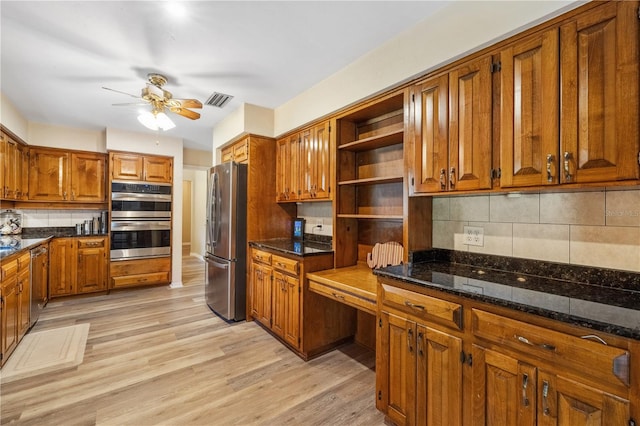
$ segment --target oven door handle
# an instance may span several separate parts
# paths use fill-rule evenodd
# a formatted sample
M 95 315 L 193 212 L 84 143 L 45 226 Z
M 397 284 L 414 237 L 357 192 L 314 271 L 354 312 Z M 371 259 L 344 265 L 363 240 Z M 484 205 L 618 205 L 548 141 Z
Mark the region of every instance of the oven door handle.
M 171 226 L 171 222 L 148 221 L 137 222 L 111 221 L 111 231 L 126 231 L 149 230 L 170 230 Z
M 161 194 L 135 193 L 119 193 L 115 192 L 117 193 L 112 193 L 111 198 L 113 200 L 132 201 L 167 202 L 171 202 L 171 195 Z

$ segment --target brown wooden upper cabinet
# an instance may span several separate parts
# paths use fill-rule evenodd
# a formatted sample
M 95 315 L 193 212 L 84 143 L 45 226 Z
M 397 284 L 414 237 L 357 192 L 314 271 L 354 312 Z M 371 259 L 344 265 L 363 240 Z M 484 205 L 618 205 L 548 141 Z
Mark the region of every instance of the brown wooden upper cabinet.
M 104 202 L 106 194 L 105 188 L 106 168 L 106 155 L 99 153 L 63 150 L 52 148 L 31 147 L 29 155 L 30 160 L 29 181 L 29 199 L 44 201 Z
M 640 178 L 640 149 L 638 121 L 640 115 L 639 102 L 639 36 L 638 2 L 614 1 L 579 15 L 560 27 L 560 61 L 561 117 L 559 172 L 561 183 L 605 182 Z
M 638 29 L 637 2 L 609 2 L 578 15 L 557 27 L 549 29 L 505 47 L 500 54 L 501 68 L 501 176 L 500 183 L 502 187 L 516 187 L 614 181 L 640 178 L 638 124 L 639 109 L 638 72 Z
M 249 159 L 249 142 L 248 138 L 246 138 L 229 146 L 221 150 L 221 161 L 224 162 L 233 161 L 244 164 L 248 163 Z
M 28 163 L 29 153 L 29 149 L 27 145 L 18 141 L 4 132 L 0 132 L 0 150 L 2 169 L 0 173 L 0 198 L 14 200 L 22 200 L 27 199 L 28 193 L 28 173 L 29 167 Z
M 295 133 L 277 141 L 276 180 L 277 202 L 294 201 L 298 201 L 301 195 L 300 186 L 300 166 L 302 163 L 302 139 L 300 133 Z
M 285 137 L 277 141 L 276 180 L 277 201 L 282 202 L 313 200 L 328 200 L 332 199 L 330 184 L 331 168 L 331 128 L 329 120 Z
M 447 74 L 436 76 L 415 85 L 412 90 L 414 150 L 411 178 L 412 193 L 454 191 L 465 191 L 491 188 L 492 132 L 492 63 L 491 56 L 485 56 L 450 70 Z
M 173 162 L 171 157 L 166 157 L 136 154 L 134 153 L 110 152 L 110 158 L 111 176 L 113 180 L 127 180 L 168 183 L 172 183 L 173 170 L 172 168 Z

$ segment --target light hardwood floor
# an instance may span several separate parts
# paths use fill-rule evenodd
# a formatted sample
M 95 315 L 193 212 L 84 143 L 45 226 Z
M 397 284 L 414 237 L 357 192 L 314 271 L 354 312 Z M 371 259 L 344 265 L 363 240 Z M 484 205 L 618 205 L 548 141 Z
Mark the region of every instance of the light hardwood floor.
M 375 408 L 375 392 L 374 353 L 355 344 L 348 345 L 305 363 L 252 321 L 229 325 L 211 313 L 204 303 L 202 282 L 179 288 L 158 287 L 114 292 L 108 295 L 53 301 L 45 309 L 33 331 L 81 323 L 91 324 L 83 363 L 77 367 L 0 385 L 1 424 L 45 425 L 383 425 L 383 417 Z

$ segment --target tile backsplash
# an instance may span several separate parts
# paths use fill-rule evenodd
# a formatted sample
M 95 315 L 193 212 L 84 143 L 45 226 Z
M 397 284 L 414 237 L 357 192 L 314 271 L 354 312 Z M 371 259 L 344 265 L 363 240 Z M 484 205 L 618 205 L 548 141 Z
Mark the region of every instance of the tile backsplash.
M 631 189 L 606 188 L 577 192 L 543 192 L 441 197 L 433 197 L 433 247 L 438 248 L 523 258 L 640 272 L 640 188 Z M 463 232 L 464 226 L 482 227 L 484 232 L 484 246 L 464 245 Z
M 22 228 L 52 227 L 74 227 L 77 223 L 81 223 L 85 220 L 100 216 L 100 211 L 92 210 L 32 210 L 26 209 L 17 211 L 22 214 Z
M 305 219 L 305 228 L 304 233 L 309 234 L 313 234 L 327 236 L 331 237 L 333 233 L 332 202 L 314 202 L 312 203 L 301 203 L 297 205 L 297 216 Z

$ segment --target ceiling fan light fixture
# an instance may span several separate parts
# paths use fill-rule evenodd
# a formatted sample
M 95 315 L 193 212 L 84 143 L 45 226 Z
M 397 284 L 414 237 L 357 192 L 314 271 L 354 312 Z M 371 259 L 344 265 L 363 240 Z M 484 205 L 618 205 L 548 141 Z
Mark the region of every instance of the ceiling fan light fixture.
M 163 112 L 153 112 L 145 111 L 138 116 L 138 121 L 146 127 L 151 130 L 157 131 L 159 129 L 166 131 L 175 127 L 175 125 L 171 119 Z

